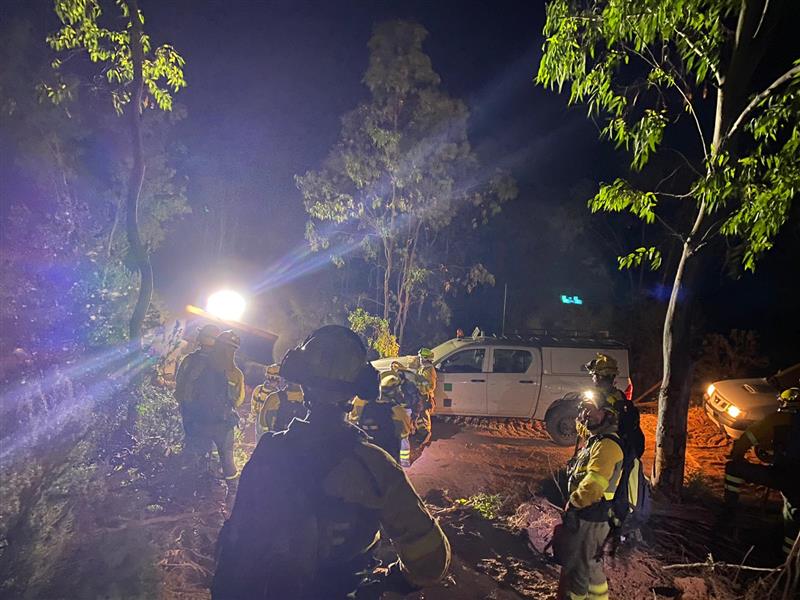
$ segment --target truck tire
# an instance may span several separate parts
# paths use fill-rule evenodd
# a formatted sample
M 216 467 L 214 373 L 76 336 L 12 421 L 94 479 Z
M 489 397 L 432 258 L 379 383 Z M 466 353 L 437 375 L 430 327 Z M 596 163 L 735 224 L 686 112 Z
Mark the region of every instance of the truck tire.
M 548 410 L 545 416 L 545 421 L 546 429 L 553 442 L 560 446 L 571 446 L 575 444 L 577 437 L 577 433 L 575 425 L 575 421 L 579 414 L 578 403 L 579 399 L 577 395 L 569 395 L 553 404 Z

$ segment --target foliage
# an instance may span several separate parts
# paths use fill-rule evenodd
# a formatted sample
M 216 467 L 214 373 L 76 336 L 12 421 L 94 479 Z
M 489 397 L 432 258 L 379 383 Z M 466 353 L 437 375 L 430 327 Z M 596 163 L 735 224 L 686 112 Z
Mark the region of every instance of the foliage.
M 396 337 L 390 331 L 389 325 L 388 321 L 377 316 L 370 314 L 360 307 L 348 314 L 348 321 L 351 329 L 365 338 L 368 347 L 376 350 L 380 358 L 398 356 L 400 351 L 400 347 Z
M 16 347 L 25 350 L 41 368 L 49 361 L 63 361 L 84 347 L 101 347 L 126 340 L 125 324 L 131 312 L 137 278 L 129 268 L 127 241 L 119 234 L 120 208 L 124 196 L 123 175 L 130 161 L 123 150 L 125 131 L 109 109 L 89 90 L 76 90 L 58 106 L 38 101 L 35 86 L 50 71 L 45 52 L 36 42 L 30 26 L 23 22 L 9 22 L 0 37 L 0 53 L 7 58 L 0 76 L 0 130 L 10 156 L 0 187 L 8 205 L 0 221 L 0 273 L 5 284 L 0 292 L 0 346 L 6 356 Z M 180 155 L 172 140 L 175 120 L 151 112 L 144 118 L 144 137 L 149 159 L 148 177 L 140 206 L 143 236 L 150 249 L 156 249 L 167 233 L 168 224 L 188 210 L 184 181 L 178 171 Z
M 173 454 L 179 453 L 182 448 L 184 434 L 181 417 L 178 405 L 171 390 L 161 385 L 145 380 L 136 389 L 135 394 L 140 400 L 136 405 L 136 416 L 134 434 L 135 441 L 134 451 L 140 454 L 147 460 L 159 458 L 163 459 Z
M 102 24 L 109 19 L 104 16 L 103 3 L 99 0 L 56 0 L 54 9 L 63 26 L 58 32 L 48 36 L 47 41 L 53 50 L 60 52 L 79 50 L 85 51 L 90 61 L 101 65 L 104 78 L 111 87 L 110 92 L 114 108 L 118 114 L 122 114 L 123 108 L 131 99 L 129 84 L 133 81 L 134 73 L 130 37 L 133 19 L 137 17 L 143 24 L 144 18 L 140 11 L 132 18 L 131 11 L 137 4 L 126 0 L 114 0 L 119 14 L 127 25 L 125 30 L 120 31 L 107 28 Z M 149 36 L 143 35 L 142 43 L 145 56 L 142 67 L 142 75 L 149 97 L 162 110 L 171 111 L 173 102 L 172 95 L 186 86 L 182 68 L 186 62 L 173 47 L 166 44 L 153 49 Z M 57 103 L 72 96 L 72 92 L 63 77 L 59 77 L 56 84 L 42 84 L 42 90 L 46 97 Z M 63 63 L 62 59 L 55 59 L 51 65 L 58 75 Z M 145 105 L 149 103 L 147 96 L 144 101 Z
M 654 222 L 663 202 L 693 200 L 705 215 L 719 214 L 720 223 L 709 224 L 694 234 L 696 246 L 716 232 L 739 238 L 745 249 L 741 256 L 745 268 L 752 271 L 759 256 L 771 247 L 776 234 L 786 221 L 793 196 L 800 185 L 800 59 L 766 89 L 756 94 L 749 79 L 734 82 L 735 77 L 748 77 L 747 73 L 727 73 L 735 64 L 736 56 L 730 58 L 728 19 L 738 16 L 743 4 L 720 0 L 666 0 L 579 2 L 556 0 L 547 5 L 546 44 L 537 79 L 540 84 L 552 88 L 569 87 L 570 103 L 587 103 L 590 116 L 603 119 L 602 135 L 631 153 L 631 168 L 641 171 L 660 148 L 667 128 L 675 126 L 684 117 L 692 120 L 703 158 L 692 166 L 697 177 L 679 194 L 658 189 L 640 191 L 622 179 L 603 185 L 589 204 L 592 211 L 628 211 L 649 224 Z M 701 109 L 707 88 L 716 88 L 726 104 L 710 123 Z M 763 5 L 765 22 L 757 33 L 764 39 L 781 7 Z M 641 262 L 643 248 L 619 260 L 622 268 Z M 734 97 L 734 84 L 745 89 L 744 97 Z
M 765 61 L 784 3 L 780 1 L 733 2 L 729 0 L 553 0 L 547 4 L 544 51 L 537 77 L 538 84 L 551 88 L 569 87 L 569 102 L 587 104 L 589 117 L 602 121 L 602 135 L 630 153 L 632 171 L 644 170 L 674 130 L 674 139 L 684 140 L 684 122 L 694 133 L 693 143 L 674 152 L 680 160 L 676 169 L 653 186 L 637 186 L 623 179 L 604 185 L 588 203 L 592 212 L 628 212 L 647 226 L 659 222 L 680 245 L 663 331 L 663 367 L 656 446 L 655 483 L 663 491 L 677 493 L 683 482 L 686 427 L 688 360 L 687 344 L 691 313 L 678 303 L 688 263 L 719 234 L 736 239 L 743 267 L 753 272 L 757 258 L 771 248 L 776 235 L 786 221 L 800 180 L 800 59 Z M 659 247 L 645 245 L 619 258 L 620 268 L 639 267 L 647 260 L 653 270 L 663 262 Z M 769 77 L 773 82 L 762 89 L 755 75 Z M 713 89 L 714 105 L 706 96 Z
M 335 264 L 366 262 L 368 272 L 377 267 L 368 289 L 375 289 L 375 302 L 382 310 L 382 318 L 392 323 L 392 333 L 402 342 L 411 307 L 443 297 L 445 282 L 453 279 L 440 276 L 458 263 L 447 250 L 449 240 L 461 247 L 465 239 L 456 244 L 454 222 L 459 221 L 470 230 L 478 229 L 499 212 L 502 203 L 516 196 L 516 187 L 510 176 L 502 172 L 484 173 L 467 139 L 468 110 L 462 101 L 451 98 L 440 88 L 440 81 L 421 45 L 428 33 L 418 24 L 394 20 L 377 26 L 370 41 L 370 60 L 364 79 L 371 97 L 342 118 L 341 136 L 320 169 L 295 178 L 309 216 L 305 235 L 312 250 L 328 252 Z M 471 277 L 476 286 L 481 277 Z
M 488 494 L 481 492 L 467 498 L 455 499 L 456 504 L 470 507 L 474 509 L 484 518 L 490 520 L 496 519 L 499 516 L 500 510 L 503 504 L 503 500 L 500 494 Z

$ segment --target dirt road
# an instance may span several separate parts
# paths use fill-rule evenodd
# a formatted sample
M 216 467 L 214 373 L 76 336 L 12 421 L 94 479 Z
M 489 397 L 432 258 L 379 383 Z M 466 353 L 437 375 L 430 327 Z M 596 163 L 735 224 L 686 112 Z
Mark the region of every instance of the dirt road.
M 554 446 L 539 424 L 515 420 L 461 419 L 435 422 L 433 441 L 406 472 L 419 492 L 440 522 L 454 549 L 451 576 L 443 584 L 406 595 L 388 592 L 367 598 L 419 600 L 513 600 L 521 598 L 554 599 L 559 570 L 544 553 L 554 525 L 560 521 L 558 491 L 554 476 L 570 457 L 573 449 Z M 730 573 L 696 569 L 664 570 L 665 564 L 703 561 L 709 555 L 739 564 L 751 542 L 742 540 L 733 542 L 717 535 L 713 525 L 721 494 L 722 470 L 730 444 L 698 409 L 691 409 L 689 418 L 690 432 L 687 450 L 687 481 L 690 500 L 679 506 L 656 502 L 647 535 L 648 543 L 605 560 L 612 598 L 619 600 L 678 598 L 701 600 L 743 598 L 742 589 L 731 586 Z M 179 568 L 170 570 L 165 598 L 195 599 L 208 598 L 209 569 L 202 575 Z M 644 460 L 648 468 L 652 463 L 656 416 L 644 413 L 641 422 L 649 443 Z M 761 505 L 761 514 L 775 521 L 776 505 Z M 748 564 L 759 564 L 758 550 L 748 557 Z M 383 547 L 384 559 L 394 560 L 390 546 Z M 209 551 L 212 535 L 202 548 L 206 555 Z M 754 527 L 766 532 L 763 520 Z M 217 531 L 213 523 L 207 523 L 209 532 Z

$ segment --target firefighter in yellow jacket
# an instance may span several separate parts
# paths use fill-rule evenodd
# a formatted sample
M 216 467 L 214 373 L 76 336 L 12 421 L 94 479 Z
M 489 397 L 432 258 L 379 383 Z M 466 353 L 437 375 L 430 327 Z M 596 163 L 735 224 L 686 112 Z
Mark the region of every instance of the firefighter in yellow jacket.
M 741 488 L 745 482 L 780 490 L 783 501 L 783 536 L 782 551 L 788 556 L 800 530 L 800 484 L 796 475 L 800 469 L 800 405 L 800 388 L 794 387 L 786 390 L 778 396 L 778 411 L 751 425 L 740 438 L 735 441 L 725 469 L 725 489 L 724 493 L 726 509 L 723 526 L 733 520 L 735 509 L 738 504 Z M 770 457 L 770 464 L 749 463 L 744 457 L 751 447 L 757 447 Z
M 608 600 L 608 585 L 602 564 L 602 547 L 610 531 L 611 504 L 622 473 L 623 454 L 617 431 L 617 415 L 613 406 L 599 397 L 592 398 L 584 397 L 579 418 L 579 429 L 588 433 L 588 439 L 569 467 L 569 496 L 559 540 L 554 540 L 554 548 L 562 568 L 558 594 L 559 600 Z
M 301 346 L 288 352 L 281 363 L 281 376 L 301 385 L 311 412 L 307 421 L 294 419 L 286 432 L 262 437 L 242 473 L 239 491 L 231 516 L 220 532 L 218 562 L 212 585 L 212 598 L 220 600 L 282 598 L 345 598 L 357 587 L 365 569 L 371 568 L 371 552 L 383 531 L 390 539 L 399 557 L 388 569 L 387 579 L 424 587 L 444 578 L 450 562 L 450 546 L 436 520 L 430 515 L 399 465 L 383 450 L 369 442 L 360 430 L 347 423 L 344 417 L 354 395 L 372 400 L 378 395 L 379 375 L 366 360 L 366 350 L 355 332 L 340 326 L 326 326 L 312 333 Z
M 353 403 L 353 407 L 348 417 L 349 421 L 357 425 L 362 429 L 372 438 L 371 442 L 382 448 L 399 463 L 403 466 L 410 466 L 410 449 L 402 442 L 407 439 L 411 432 L 411 421 L 402 403 L 402 398 L 399 394 L 401 381 L 398 375 L 389 372 L 381 378 L 379 399 L 370 401 L 356 397 Z
M 256 387 L 253 391 L 251 401 L 251 410 L 256 419 L 255 430 L 257 440 L 266 432 L 273 432 L 285 430 L 293 418 L 304 418 L 307 413 L 304 403 L 303 393 L 299 385 L 290 383 L 286 386 L 280 376 L 280 368 L 278 364 L 273 364 L 268 366 L 266 370 L 267 376 L 264 382 Z
M 435 411 L 435 392 L 437 380 L 437 374 L 433 364 L 434 356 L 433 351 L 428 348 L 421 348 L 417 355 L 418 367 L 416 371 L 416 378 L 418 390 L 423 399 L 423 405 L 416 416 L 414 424 L 415 436 L 418 447 L 424 447 L 430 440 L 432 432 L 432 425 L 431 416 Z

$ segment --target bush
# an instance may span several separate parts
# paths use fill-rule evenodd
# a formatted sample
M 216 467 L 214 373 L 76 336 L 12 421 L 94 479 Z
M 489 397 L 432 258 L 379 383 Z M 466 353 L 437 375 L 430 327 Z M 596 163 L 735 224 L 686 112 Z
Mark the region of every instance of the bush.
M 466 498 L 462 498 L 455 500 L 456 504 L 470 507 L 474 509 L 485 519 L 492 520 L 498 517 L 503 504 L 503 500 L 499 494 L 487 494 L 482 492 Z
M 367 346 L 375 350 L 381 358 L 398 356 L 400 349 L 397 338 L 390 331 L 388 321 L 366 312 L 364 309 L 359 307 L 348 315 L 348 319 L 351 329 L 365 338 Z

